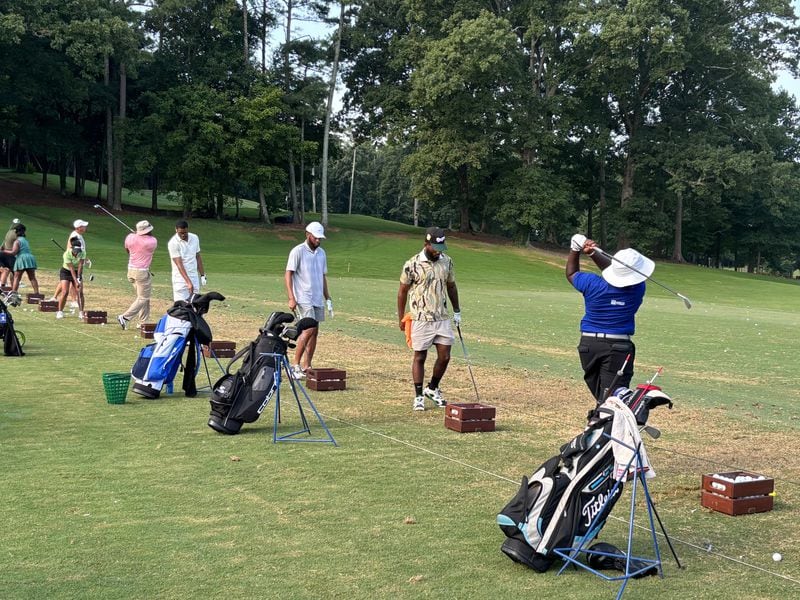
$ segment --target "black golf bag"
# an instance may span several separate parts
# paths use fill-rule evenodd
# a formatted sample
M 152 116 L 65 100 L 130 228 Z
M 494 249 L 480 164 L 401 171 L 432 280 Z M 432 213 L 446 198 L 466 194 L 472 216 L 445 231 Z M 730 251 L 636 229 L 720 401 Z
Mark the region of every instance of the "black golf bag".
M 584 431 L 560 448 L 560 453 L 543 463 L 530 478 L 524 475 L 519 491 L 497 516 L 497 523 L 507 537 L 500 549 L 510 558 L 539 572 L 547 571 L 557 557 L 553 549 L 573 547 L 582 540 L 587 544 L 599 534 L 622 492 L 623 486 L 621 482 L 615 487 L 614 469 L 615 463 L 611 435 L 614 419 L 614 411 L 601 405 L 593 412 Z M 615 395 L 632 409 L 639 426 L 645 425 L 650 408 L 668 403 L 672 408 L 672 402 L 656 385 L 644 384 L 634 391 L 619 387 Z
M 210 292 L 201 296 L 195 295 L 188 301 L 177 301 L 158 322 L 154 331 L 154 342 L 142 348 L 131 370 L 134 381 L 133 388 L 134 392 L 149 399 L 159 398 L 162 388 L 171 386 L 181 366 L 184 352 L 188 348 L 187 356 L 185 361 L 182 387 L 187 397 L 194 397 L 197 393 L 195 381 L 201 358 L 199 346 L 211 342 L 213 338 L 210 328 L 202 316 L 208 312 L 210 302 L 214 300 L 222 301 L 225 297 L 216 292 Z
M 14 328 L 14 322 L 11 314 L 6 304 L 0 299 L 0 338 L 3 342 L 4 356 L 25 356 Z
M 317 320 L 309 318 L 302 319 L 293 325 L 289 324 L 295 319 L 291 313 L 273 312 L 259 332 L 259 336 L 246 347 L 239 351 L 231 360 L 226 369 L 226 374 L 213 385 L 210 402 L 211 408 L 208 425 L 217 432 L 232 435 L 239 432 L 243 423 L 252 423 L 258 419 L 277 388 L 275 371 L 281 368 L 281 357 L 285 356 L 288 349 L 294 347 L 293 341 L 306 329 L 318 326 Z M 236 373 L 231 373 L 231 366 L 241 359 L 243 363 Z

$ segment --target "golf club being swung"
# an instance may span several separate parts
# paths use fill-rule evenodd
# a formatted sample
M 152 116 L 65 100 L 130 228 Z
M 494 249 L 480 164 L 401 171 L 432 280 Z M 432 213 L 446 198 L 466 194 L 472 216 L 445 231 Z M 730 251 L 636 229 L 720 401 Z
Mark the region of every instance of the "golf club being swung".
M 613 255 L 608 253 L 600 248 L 595 246 L 594 250 L 601 253 L 604 256 L 619 263 L 629 269 L 635 272 L 680 298 L 683 302 L 687 309 L 692 309 L 692 302 L 685 296 L 675 291 L 635 268 L 619 259 Z
M 95 203 L 94 208 L 102 211 L 122 225 L 132 233 L 135 233 L 133 229 L 131 228 L 121 220 L 109 211 L 100 205 Z
M 460 325 L 457 325 L 457 329 L 460 341 L 470 376 L 472 381 L 476 396 L 476 401 L 480 404 L 480 400 L 477 387 L 473 373 L 470 360 L 466 349 L 462 334 L 460 329 Z
M 51 240 L 62 252 L 65 251 L 64 247 L 63 247 L 53 238 L 51 238 Z

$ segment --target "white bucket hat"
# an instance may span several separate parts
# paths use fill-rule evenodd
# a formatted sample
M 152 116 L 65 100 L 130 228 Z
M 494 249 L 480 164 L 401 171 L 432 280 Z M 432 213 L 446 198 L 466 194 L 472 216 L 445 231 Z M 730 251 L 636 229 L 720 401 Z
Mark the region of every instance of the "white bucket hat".
M 146 220 L 141 220 L 136 225 L 136 231 L 137 235 L 145 235 L 153 230 L 153 226 Z
M 319 239 L 325 239 L 324 229 L 321 223 L 315 221 L 310 223 L 309 223 L 305 229 L 305 231 L 309 233 L 313 236 Z
M 627 248 L 617 252 L 613 257 L 618 260 L 612 260 L 612 264 L 602 271 L 602 277 L 610 284 L 616 287 L 625 287 L 637 284 L 643 281 L 653 273 L 655 267 L 655 263 L 632 248 Z M 624 265 L 630 265 L 634 270 Z

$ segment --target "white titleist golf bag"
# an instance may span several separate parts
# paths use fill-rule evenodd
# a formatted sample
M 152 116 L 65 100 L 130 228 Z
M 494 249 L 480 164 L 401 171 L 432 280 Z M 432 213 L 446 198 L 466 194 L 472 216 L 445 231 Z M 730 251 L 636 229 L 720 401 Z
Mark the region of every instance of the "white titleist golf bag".
M 545 572 L 558 557 L 552 550 L 559 548 L 569 548 L 583 540 L 585 545 L 597 536 L 622 492 L 622 482 L 615 488 L 615 460 L 611 435 L 615 412 L 600 405 L 592 414 L 584 431 L 560 448 L 560 452 L 542 464 L 530 477 L 524 476 L 518 492 L 497 516 L 497 523 L 507 537 L 500 549 L 510 558 L 539 572 Z M 651 408 L 668 403 L 672 409 L 672 401 L 656 385 L 639 385 L 635 391 L 619 387 L 614 395 L 631 409 L 639 426 L 644 426 Z
M 131 370 L 134 382 L 132 391 L 149 399 L 158 398 L 163 388 L 171 386 L 176 375 L 181 366 L 184 351 L 188 349 L 184 368 L 183 389 L 186 396 L 193 397 L 197 393 L 195 379 L 201 358 L 199 348 L 200 344 L 208 344 L 212 339 L 210 328 L 202 316 L 208 311 L 210 300 L 224 300 L 224 297 L 216 292 L 210 292 L 201 296 L 194 296 L 189 302 L 177 301 L 159 321 L 154 331 L 154 342 L 142 348 Z

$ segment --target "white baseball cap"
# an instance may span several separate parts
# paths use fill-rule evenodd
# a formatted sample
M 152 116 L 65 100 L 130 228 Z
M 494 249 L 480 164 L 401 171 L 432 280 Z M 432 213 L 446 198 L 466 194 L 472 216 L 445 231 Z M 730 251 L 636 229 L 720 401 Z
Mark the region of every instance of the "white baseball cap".
M 74 228 L 82 227 L 86 227 L 90 224 L 86 221 L 80 219 L 76 219 L 73 224 Z
M 320 239 L 325 239 L 324 229 L 321 223 L 315 221 L 308 224 L 305 230 L 313 236 Z

